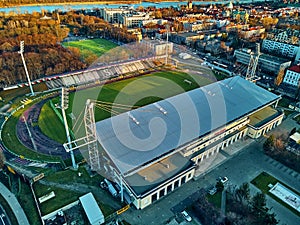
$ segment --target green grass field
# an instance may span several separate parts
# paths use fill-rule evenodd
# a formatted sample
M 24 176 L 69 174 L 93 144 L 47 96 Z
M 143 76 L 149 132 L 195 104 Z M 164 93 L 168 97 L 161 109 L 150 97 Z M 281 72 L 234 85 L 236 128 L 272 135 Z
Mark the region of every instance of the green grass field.
M 269 192 L 270 188 L 267 186 L 270 184 L 274 185 L 278 182 L 285 186 L 286 187 L 291 190 L 298 195 L 300 195 L 300 193 L 295 190 L 294 190 L 280 181 L 276 179 L 276 178 L 265 172 L 262 172 L 262 173 L 252 180 L 251 183 L 261 190 L 263 193 L 268 195 L 281 204 L 290 210 L 297 215 L 300 216 L 300 213 L 286 203 L 281 200 L 271 193 Z
M 96 99 L 107 102 L 119 103 L 131 106 L 140 106 L 152 103 L 156 101 L 170 97 L 198 87 L 206 85 L 212 82 L 210 79 L 196 75 L 189 75 L 183 72 L 182 71 L 161 71 L 112 83 L 97 87 L 83 90 L 74 93 L 70 93 L 70 105 L 67 111 L 69 126 L 72 127 L 76 123 L 74 130 L 79 135 L 75 136 L 79 138 L 83 131 L 83 112 L 87 99 Z M 11 151 L 17 155 L 24 156 L 25 158 L 43 161 L 60 161 L 59 157 L 51 156 L 40 154 L 23 146 L 16 137 L 16 125 L 19 118 L 30 105 L 27 105 L 25 108 L 18 111 L 7 121 L 3 129 L 2 134 L 3 142 Z M 51 138 L 61 143 L 66 143 L 65 131 L 62 123 L 56 115 L 48 103 L 43 106 L 38 122 L 42 132 Z M 97 121 L 113 116 L 111 113 L 96 108 L 95 113 L 96 122 Z M 72 121 L 70 115 L 72 112 L 77 120 Z M 185 78 L 193 82 L 191 85 L 185 82 Z M 52 102 L 57 103 L 60 98 L 55 98 Z M 130 108 L 125 109 L 130 111 Z
M 68 170 L 60 171 L 47 176 L 43 180 L 60 184 L 72 186 L 72 184 L 80 184 L 87 185 L 93 193 L 97 201 L 99 202 L 105 216 L 107 216 L 115 211 L 109 206 L 105 204 L 101 198 L 101 193 L 95 192 L 96 189 L 100 189 L 99 184 L 103 179 L 99 174 L 91 178 L 88 174 L 84 167 L 79 167 L 78 171 Z M 71 190 L 67 187 L 65 189 L 58 187 L 55 185 L 44 185 L 37 182 L 34 185 L 34 189 L 37 197 L 40 197 L 54 191 L 55 197 L 45 202 L 40 204 L 40 207 L 43 215 L 45 215 L 66 205 L 77 200 L 81 196 L 85 194 L 84 192 L 80 192 Z M 78 172 L 80 172 L 82 176 L 78 177 Z M 109 198 L 113 198 L 109 195 L 108 193 Z
M 81 54 L 84 60 L 86 58 L 92 53 L 99 57 L 100 56 L 111 49 L 117 46 L 116 44 L 107 40 L 103 39 L 89 39 L 87 40 L 76 41 L 64 42 L 63 45 L 65 47 L 75 47 L 79 49 Z
M 75 124 L 74 132 L 77 134 L 82 132 L 76 132 L 79 127 L 83 127 L 83 116 L 82 111 L 84 110 L 87 99 L 96 99 L 107 102 L 111 102 L 135 107 L 136 106 L 141 106 L 155 102 L 196 88 L 213 82 L 207 78 L 202 77 L 198 75 L 189 75 L 180 71 L 162 71 L 151 74 L 133 78 L 127 79 L 117 82 L 107 84 L 103 86 L 79 91 L 74 93 L 70 93 L 70 101 L 69 108 L 67 111 L 67 115 L 73 114 L 78 122 L 73 121 L 73 125 Z M 65 136 L 59 135 L 64 133 L 63 126 L 59 125 L 61 122 L 54 113 L 52 109 L 45 105 L 39 119 L 39 125 L 43 133 L 51 138 L 60 142 L 61 143 L 65 142 Z M 95 113 L 95 119 L 98 121 L 115 115 L 109 112 L 96 108 Z M 192 84 L 190 85 L 183 81 L 186 79 L 191 80 Z M 69 127 L 72 123 L 72 120 L 70 116 L 68 117 Z M 126 110 L 118 110 L 119 113 L 130 110 L 130 107 Z M 54 103 L 59 101 L 59 98 L 53 100 Z M 44 112 L 48 115 L 43 114 Z
M 3 142 L 8 149 L 15 154 L 21 156 L 19 157 L 24 157 L 29 159 L 33 159 L 41 161 L 52 161 L 59 162 L 61 158 L 57 157 L 51 156 L 38 153 L 32 150 L 27 148 L 22 144 L 19 141 L 16 135 L 16 125 L 20 117 L 26 109 L 27 110 L 30 106 L 31 105 L 27 105 L 24 109 L 21 109 L 18 111 L 12 116 L 9 119 L 5 124 L 2 131 L 2 138 Z

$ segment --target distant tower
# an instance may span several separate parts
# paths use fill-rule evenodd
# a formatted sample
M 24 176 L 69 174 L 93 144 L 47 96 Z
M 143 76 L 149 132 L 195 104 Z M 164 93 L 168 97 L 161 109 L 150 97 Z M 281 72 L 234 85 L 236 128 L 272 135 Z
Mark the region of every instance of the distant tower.
M 227 7 L 230 11 L 230 16 L 232 16 L 233 6 L 233 5 L 232 1 L 230 1 Z
M 250 54 L 250 58 L 247 71 L 246 74 L 245 79 L 251 81 L 251 82 L 255 82 L 258 78 L 256 75 L 256 71 L 258 63 L 259 58 L 261 54 L 260 49 L 260 44 L 258 43 L 256 43 L 256 54 L 252 52 Z
M 59 25 L 60 23 L 60 17 L 58 11 L 57 13 L 57 21 Z
M 193 7 L 192 0 L 189 0 L 187 5 L 187 9 L 190 9 L 190 11 Z

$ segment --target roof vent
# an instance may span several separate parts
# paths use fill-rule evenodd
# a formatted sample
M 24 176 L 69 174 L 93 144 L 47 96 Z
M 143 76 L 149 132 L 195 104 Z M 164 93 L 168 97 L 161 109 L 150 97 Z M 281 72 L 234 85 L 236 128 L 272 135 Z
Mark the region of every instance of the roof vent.
M 165 115 L 167 114 L 167 111 L 158 104 L 156 103 L 154 103 L 154 105 L 159 111 Z
M 133 120 L 132 121 L 138 125 L 139 125 L 139 121 L 130 113 L 128 113 L 129 117 Z

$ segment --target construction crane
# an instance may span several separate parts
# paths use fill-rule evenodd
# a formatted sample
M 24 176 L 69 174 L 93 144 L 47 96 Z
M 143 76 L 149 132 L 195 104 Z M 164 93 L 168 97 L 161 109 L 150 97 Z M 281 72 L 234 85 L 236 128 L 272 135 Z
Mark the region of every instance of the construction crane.
M 260 49 L 260 44 L 258 43 L 256 43 L 256 54 L 252 52 L 250 54 L 250 58 L 247 71 L 245 77 L 245 79 L 251 81 L 251 82 L 255 82 L 256 81 L 260 79 L 258 78 L 260 77 L 256 76 L 256 71 L 258 63 L 259 58 L 261 54 Z

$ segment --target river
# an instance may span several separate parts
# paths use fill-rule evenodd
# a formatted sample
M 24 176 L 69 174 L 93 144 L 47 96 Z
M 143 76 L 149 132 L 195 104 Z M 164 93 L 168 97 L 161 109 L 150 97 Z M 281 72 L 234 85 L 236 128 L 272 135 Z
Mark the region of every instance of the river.
M 41 12 L 41 10 L 45 10 L 51 12 L 56 10 L 65 11 L 74 10 L 78 10 L 82 9 L 91 10 L 95 8 L 105 8 L 103 7 L 112 8 L 120 8 L 118 7 L 126 5 L 124 4 L 67 4 L 63 6 L 61 5 L 57 5 L 53 4 L 51 5 L 24 6 L 14 7 L 0 8 L 0 12 L 4 12 L 9 13 L 9 12 L 24 13 Z M 129 5 L 135 8 L 139 6 L 141 6 L 145 8 L 151 6 L 151 7 L 162 8 L 173 6 L 178 6 L 187 4 L 187 1 L 182 2 L 176 1 L 172 2 L 163 2 L 157 3 L 147 2 L 143 2 L 139 4 L 135 4 Z M 212 4 L 227 4 L 231 1 L 224 1 L 221 0 L 217 1 L 193 1 L 193 4 L 199 5 Z M 232 2 L 234 4 L 237 2 L 241 3 L 264 2 L 266 1 L 264 0 L 242 0 L 236 1 L 236 0 Z

